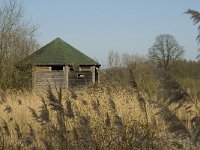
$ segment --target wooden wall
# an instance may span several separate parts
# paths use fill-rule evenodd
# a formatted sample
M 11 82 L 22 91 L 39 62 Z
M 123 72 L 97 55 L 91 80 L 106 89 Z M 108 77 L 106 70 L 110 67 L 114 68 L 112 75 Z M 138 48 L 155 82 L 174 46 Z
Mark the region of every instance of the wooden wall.
M 62 87 L 60 86 L 64 87 L 65 85 L 64 71 L 50 71 L 52 70 L 48 67 L 36 67 L 34 72 L 33 70 L 33 76 L 34 80 L 33 85 L 34 88 L 43 88 L 47 87 L 48 83 L 52 88 L 58 87 Z
M 75 69 L 67 66 L 63 67 L 63 70 L 51 70 L 51 66 L 38 66 L 32 68 L 32 75 L 33 87 L 37 89 L 46 88 L 49 83 L 52 88 L 59 87 L 65 88 L 70 87 L 70 88 L 77 87 L 81 87 L 90 85 L 93 83 L 97 82 L 97 77 L 96 79 L 97 73 L 95 67 L 96 66 L 89 66 L 80 67 Z
M 90 71 L 69 71 L 68 76 L 69 74 L 68 85 L 70 87 L 81 87 L 85 86 L 90 85 L 93 83 L 92 80 L 92 72 Z M 83 77 L 77 76 L 79 75 L 83 75 Z

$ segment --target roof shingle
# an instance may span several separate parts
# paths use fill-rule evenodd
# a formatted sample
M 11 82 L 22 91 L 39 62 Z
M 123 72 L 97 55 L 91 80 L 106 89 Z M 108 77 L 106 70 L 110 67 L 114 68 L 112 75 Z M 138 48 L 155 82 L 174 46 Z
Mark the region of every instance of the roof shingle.
M 57 38 L 51 42 L 38 50 L 24 60 L 23 63 L 28 62 L 32 64 L 33 65 L 76 65 L 74 64 L 83 65 L 100 65 L 100 64 L 91 58 L 84 54 L 61 39 L 59 38 Z

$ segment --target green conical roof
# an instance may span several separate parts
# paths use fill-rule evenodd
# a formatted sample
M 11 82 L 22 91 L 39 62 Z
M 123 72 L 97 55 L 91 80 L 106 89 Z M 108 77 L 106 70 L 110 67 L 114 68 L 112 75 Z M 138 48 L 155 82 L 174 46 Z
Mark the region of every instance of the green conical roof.
M 100 65 L 100 64 L 91 58 L 84 54 L 61 39 L 59 38 L 57 38 L 51 42 L 38 50 L 24 60 L 23 63 L 27 62 L 32 64 L 33 65 L 76 65 L 74 64 L 83 65 Z

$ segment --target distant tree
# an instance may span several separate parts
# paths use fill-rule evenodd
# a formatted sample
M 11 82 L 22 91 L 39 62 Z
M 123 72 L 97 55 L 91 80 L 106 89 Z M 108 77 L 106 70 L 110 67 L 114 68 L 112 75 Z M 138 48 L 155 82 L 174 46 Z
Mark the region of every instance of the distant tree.
M 192 20 L 193 20 L 194 25 L 198 24 L 200 21 L 200 12 L 194 10 L 188 9 L 185 13 L 190 15 Z M 199 31 L 197 38 L 196 38 L 199 44 L 200 42 L 200 23 L 198 26 L 198 33 Z M 197 59 L 199 59 L 200 61 L 200 48 L 198 51 Z
M 153 45 L 149 50 L 149 54 L 148 55 L 149 59 L 157 63 L 158 66 L 164 68 L 165 70 L 169 70 L 172 64 L 173 65 L 177 60 L 181 59 L 184 53 L 184 50 L 182 46 L 180 46 L 173 36 L 168 34 L 162 34 L 157 36 Z
M 120 66 L 120 62 L 121 60 L 120 56 L 118 52 L 110 51 L 108 54 L 108 66 L 109 68 L 118 67 Z

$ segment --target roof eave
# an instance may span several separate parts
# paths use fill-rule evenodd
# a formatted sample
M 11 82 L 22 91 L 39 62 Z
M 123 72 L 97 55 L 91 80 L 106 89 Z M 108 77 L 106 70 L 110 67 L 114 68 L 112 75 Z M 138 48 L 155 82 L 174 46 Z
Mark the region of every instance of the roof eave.
M 61 65 L 66 66 L 64 65 L 68 66 L 72 66 L 75 64 L 67 64 L 53 63 L 48 63 L 42 64 L 40 63 L 31 64 L 34 66 L 48 66 L 57 65 Z M 77 64 L 81 66 L 81 65 L 84 66 L 96 66 L 100 67 L 102 65 L 100 64 Z

